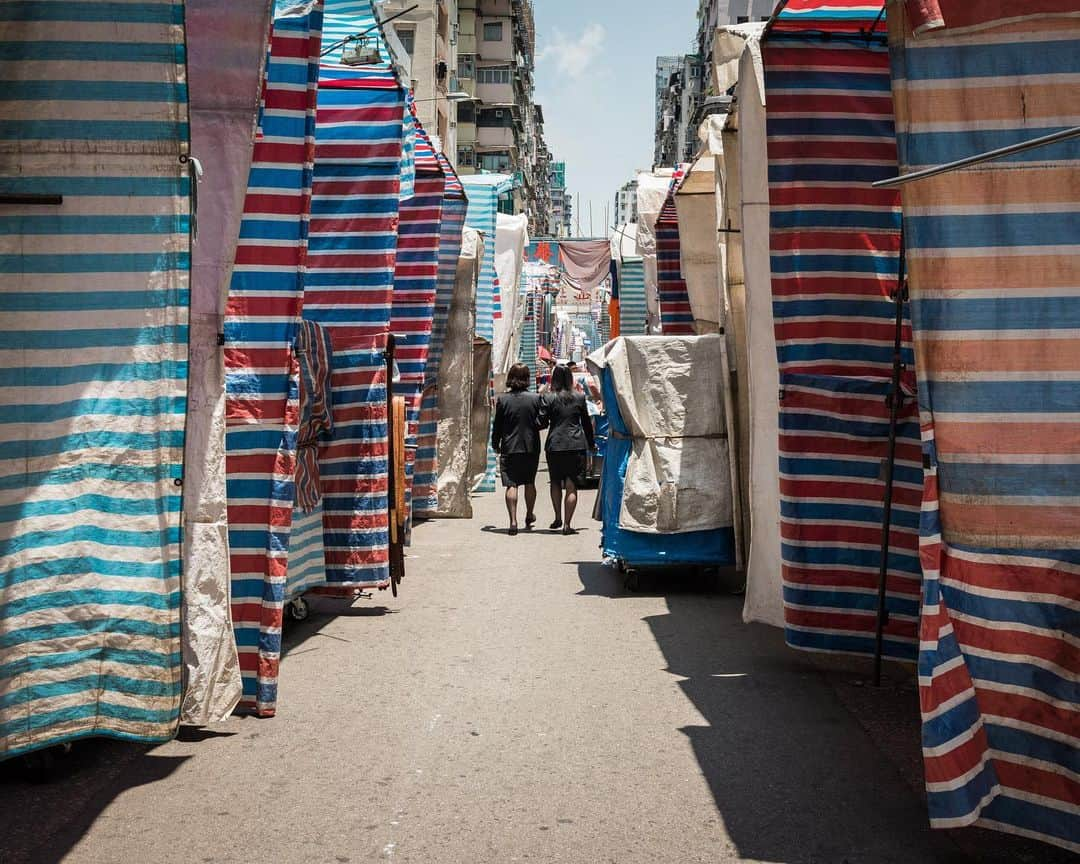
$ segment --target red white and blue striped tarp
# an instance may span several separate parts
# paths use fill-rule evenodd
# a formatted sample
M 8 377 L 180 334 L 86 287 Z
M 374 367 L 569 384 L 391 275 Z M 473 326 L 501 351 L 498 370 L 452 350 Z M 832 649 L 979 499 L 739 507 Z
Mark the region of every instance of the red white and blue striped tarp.
M 681 247 L 675 195 L 684 177 L 688 166 L 680 165 L 673 174 L 667 198 L 662 208 L 656 224 L 658 287 L 660 306 L 661 328 L 663 335 L 695 335 L 694 320 L 686 283 L 682 276 Z
M 431 141 L 418 119 L 414 117 L 416 129 L 415 155 L 416 173 L 413 197 L 401 203 L 398 242 L 390 328 L 395 337 L 395 358 L 401 378 L 394 385 L 394 392 L 406 399 L 406 450 L 405 455 L 406 485 L 405 494 L 406 510 L 411 516 L 414 477 L 416 465 L 421 404 L 428 364 L 439 264 L 442 214 L 446 180 Z
M 1080 189 L 1080 143 L 1074 140 L 904 186 L 903 195 L 927 480 L 922 519 L 922 560 L 925 579 L 919 662 L 925 772 L 932 825 L 943 828 L 977 825 L 1037 838 L 1080 852 L 1080 617 Z M 897 6 L 890 27 L 901 166 L 907 172 L 1080 125 L 1080 16 L 1075 3 L 1002 4 L 941 1 Z M 939 23 L 925 27 L 929 4 Z
M 809 650 L 866 653 L 874 651 L 884 485 L 881 465 L 887 454 L 895 311 L 891 296 L 898 284 L 901 219 L 897 193 L 870 189 L 870 182 L 896 173 L 896 155 L 887 50 L 881 39 L 823 40 L 814 25 L 808 33 L 774 33 L 764 49 L 771 220 L 771 260 L 774 318 L 781 390 L 779 428 L 782 569 L 786 639 L 791 646 Z M 887 657 L 915 659 L 921 581 L 917 542 L 922 473 L 914 400 L 909 397 L 901 414 L 894 492 L 884 651 Z M 904 355 L 909 371 L 913 361 L 906 324 Z
M 299 379 L 293 347 L 298 332 L 303 301 L 302 269 L 308 236 L 321 13 L 317 10 L 274 20 L 261 111 L 225 318 L 227 457 L 227 486 L 234 625 L 243 680 L 241 707 L 269 717 L 275 712 L 289 541 L 293 507 Z
M 876 25 L 874 32 L 884 34 L 885 26 L 882 12 L 885 0 L 811 0 L 787 0 L 774 22 L 772 33 L 815 31 L 821 33 L 837 33 L 868 32 L 871 26 Z
M 0 759 L 92 735 L 143 741 L 168 740 L 177 728 L 181 693 L 181 488 L 186 406 L 190 244 L 187 102 L 183 3 L 86 3 L 6 3 L 0 16 L 0 152 L 0 194 L 58 196 L 56 204 L 0 204 L 0 380 L 3 394 L 0 458 Z
M 435 304 L 422 402 L 413 493 L 413 513 L 418 517 L 432 517 L 438 514 L 438 479 L 439 467 L 437 435 L 440 418 L 438 408 L 438 377 L 444 351 L 450 308 L 456 283 L 458 261 L 460 256 L 467 203 L 463 187 L 446 156 L 438 152 L 436 156 L 443 171 L 444 181 Z
M 339 586 L 389 588 L 388 455 L 385 352 L 390 320 L 397 240 L 404 93 L 390 67 L 331 66 L 324 63 L 320 70 L 311 235 L 307 263 L 304 316 L 328 328 L 334 348 L 333 397 L 335 431 L 333 441 L 323 449 L 321 461 L 325 535 L 327 583 Z

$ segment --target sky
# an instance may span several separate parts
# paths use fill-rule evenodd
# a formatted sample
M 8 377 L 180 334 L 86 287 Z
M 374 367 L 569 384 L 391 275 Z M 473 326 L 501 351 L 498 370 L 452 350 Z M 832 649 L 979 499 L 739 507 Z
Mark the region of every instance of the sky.
M 683 54 L 695 49 L 697 0 L 533 0 L 537 31 L 536 99 L 544 108 L 546 142 L 556 161 L 567 162 L 567 185 L 576 202 L 580 193 L 582 234 L 588 236 L 589 201 L 593 211 L 593 235 L 603 237 L 605 204 L 611 211 L 616 190 L 633 177 L 636 170 L 651 168 L 654 137 L 654 80 L 656 55 Z

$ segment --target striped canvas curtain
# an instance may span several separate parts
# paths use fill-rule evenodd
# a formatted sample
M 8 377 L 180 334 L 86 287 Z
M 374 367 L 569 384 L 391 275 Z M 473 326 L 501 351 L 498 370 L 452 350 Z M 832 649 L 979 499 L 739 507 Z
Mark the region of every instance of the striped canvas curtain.
M 234 624 L 243 680 L 241 708 L 271 717 L 276 709 L 282 621 L 294 495 L 300 370 L 293 349 L 300 323 L 304 289 L 301 269 L 308 243 L 311 180 L 321 12 L 301 7 L 273 22 L 260 119 L 225 318 L 225 334 L 228 514 Z
M 44 21 L 36 4 L 6 4 L 0 25 L 5 65 L 35 72 L 0 85 L 5 121 L 0 126 L 0 195 L 48 196 L 39 202 L 0 204 L 0 379 L 6 396 L 0 426 L 0 621 L 0 758 L 92 735 L 146 741 L 168 740 L 177 728 L 181 693 L 180 594 L 181 499 L 187 360 L 190 248 L 183 3 L 146 8 L 91 1 L 58 5 Z
M 887 52 L 881 39 L 821 39 L 820 27 L 831 28 L 831 20 L 786 25 L 780 21 L 764 48 L 770 198 L 772 294 L 780 389 L 779 454 L 784 613 L 787 643 L 798 648 L 856 653 L 874 653 L 883 494 L 882 463 L 887 453 L 895 310 L 891 297 L 898 283 L 901 218 L 897 194 L 870 189 L 869 183 L 897 171 Z M 909 395 L 901 414 L 889 564 L 884 654 L 895 658 L 914 659 L 921 581 L 917 544 L 922 475 L 914 401 Z M 909 328 L 904 324 L 904 361 L 912 369 Z
M 645 335 L 648 315 L 647 307 L 644 262 L 640 257 L 624 258 L 618 263 L 619 269 L 619 333 L 623 336 Z
M 661 210 L 656 226 L 656 249 L 661 329 L 663 335 L 695 335 L 694 320 L 686 283 L 682 274 L 682 259 L 678 217 L 675 196 L 688 167 L 684 165 L 677 168 L 672 177 L 667 198 Z
M 390 329 L 395 336 L 395 357 L 400 373 L 400 381 L 394 384 L 395 394 L 405 397 L 407 424 L 405 462 L 406 478 L 405 499 L 407 512 L 412 513 L 421 406 L 428 364 L 439 268 L 442 214 L 446 179 L 429 137 L 417 119 L 413 118 L 416 126 L 414 196 L 401 204 Z
M 925 769 L 931 824 L 941 828 L 977 825 L 1033 837 L 1080 852 L 1080 783 L 1077 776 L 1080 576 L 1080 295 L 1080 142 L 1075 140 L 903 186 L 926 481 L 922 518 L 922 563 L 925 575 L 919 663 Z M 1062 80 L 1080 71 L 1080 16 L 1075 3 L 1044 0 L 1012 6 L 939 0 L 888 7 L 901 166 L 909 172 L 1080 125 L 1076 86 Z
M 433 518 L 439 512 L 437 484 L 440 465 L 438 445 L 438 426 L 440 420 L 438 390 L 440 370 L 443 359 L 447 328 L 457 275 L 467 204 L 461 183 L 446 157 L 440 152 L 437 156 L 443 171 L 444 184 L 435 304 L 420 419 L 413 497 L 413 511 L 417 518 Z

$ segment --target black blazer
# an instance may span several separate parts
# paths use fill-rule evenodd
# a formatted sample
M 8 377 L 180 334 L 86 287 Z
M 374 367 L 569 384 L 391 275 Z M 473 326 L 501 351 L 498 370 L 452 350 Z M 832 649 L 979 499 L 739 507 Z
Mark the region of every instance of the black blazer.
M 592 423 L 588 410 L 585 396 L 575 392 L 570 400 L 552 392 L 544 397 L 544 409 L 549 427 L 546 450 L 558 452 L 581 451 L 592 451 L 595 445 Z
M 492 434 L 492 446 L 497 453 L 514 454 L 527 453 L 540 454 L 540 431 L 545 424 L 542 399 L 538 394 L 526 392 L 508 392 L 499 396 L 496 405 Z

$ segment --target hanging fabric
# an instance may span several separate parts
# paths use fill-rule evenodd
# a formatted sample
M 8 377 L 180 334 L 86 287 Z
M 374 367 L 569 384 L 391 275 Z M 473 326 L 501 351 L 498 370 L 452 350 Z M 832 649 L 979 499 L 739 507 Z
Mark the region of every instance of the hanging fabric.
M 688 166 L 680 165 L 672 175 L 666 198 L 656 222 L 657 291 L 659 300 L 661 331 L 664 335 L 694 335 L 694 319 L 686 283 L 682 273 L 682 260 L 678 216 L 675 200 L 675 196 L 685 177 Z
M 975 825 L 1041 839 L 1080 852 L 1080 785 L 1077 780 L 1079 651 L 1076 644 L 1080 586 L 1080 509 L 1077 505 L 1080 457 L 1080 315 L 1080 142 L 1076 139 L 908 184 L 902 187 L 926 477 L 921 549 L 925 577 L 919 662 L 925 772 L 931 822 L 939 829 Z M 1076 87 L 1063 85 L 1063 77 L 1080 73 L 1080 13 L 1073 2 L 981 3 L 927 1 L 889 4 L 889 25 L 902 174 L 930 167 L 1080 125 Z
M 233 619 L 243 679 L 242 709 L 271 717 L 276 711 L 278 674 L 296 468 L 296 436 L 298 423 L 299 369 L 293 348 L 300 326 L 304 286 L 302 268 L 307 248 L 318 63 L 321 40 L 321 4 L 294 7 L 273 21 L 260 116 L 225 317 L 225 336 L 228 516 Z

